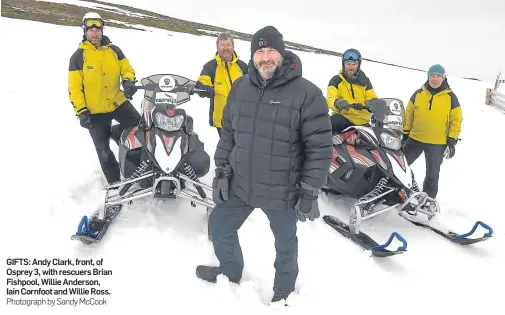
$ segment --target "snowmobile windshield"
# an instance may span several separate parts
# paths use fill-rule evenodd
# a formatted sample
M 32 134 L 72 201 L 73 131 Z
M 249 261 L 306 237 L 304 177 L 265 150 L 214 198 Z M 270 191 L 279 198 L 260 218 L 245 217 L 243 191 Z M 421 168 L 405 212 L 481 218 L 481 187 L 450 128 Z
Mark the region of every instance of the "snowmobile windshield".
M 390 98 L 383 98 L 379 99 L 374 99 L 368 102 L 367 105 L 370 109 L 372 113 L 371 117 L 371 121 L 372 125 L 379 127 L 393 129 L 398 130 L 402 130 L 405 119 L 405 110 L 402 101 L 398 99 Z
M 142 79 L 141 82 L 145 89 L 144 98 L 156 105 L 168 105 L 172 107 L 178 106 L 190 100 L 189 90 L 196 84 L 194 81 L 178 75 L 170 74 L 157 74 Z

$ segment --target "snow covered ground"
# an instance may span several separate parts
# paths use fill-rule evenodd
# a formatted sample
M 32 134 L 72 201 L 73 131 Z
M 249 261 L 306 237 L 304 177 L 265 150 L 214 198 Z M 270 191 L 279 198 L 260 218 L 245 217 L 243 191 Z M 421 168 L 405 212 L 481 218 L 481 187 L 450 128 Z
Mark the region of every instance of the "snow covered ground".
M 216 286 L 204 283 L 195 277 L 195 266 L 204 263 L 216 263 L 212 245 L 206 238 L 205 210 L 201 207 L 191 208 L 186 200 L 139 202 L 126 207 L 101 244 L 87 247 L 70 240 L 82 215 L 91 213 L 103 200 L 100 168 L 89 133 L 80 127 L 68 99 L 67 82 L 68 61 L 81 39 L 82 31 L 79 27 L 68 27 L 2 18 L 0 24 L 2 43 L 9 43 L 9 49 L 3 49 L 1 61 L 0 96 L 5 135 L 0 159 L 3 166 L 1 252 L 4 270 L 8 270 L 7 258 L 50 259 L 103 258 L 103 268 L 112 270 L 112 276 L 75 277 L 100 280 L 102 289 L 110 289 L 107 306 L 39 306 L 6 306 L 6 288 L 2 289 L 1 314 L 109 314 L 123 312 L 203 314 L 272 313 L 267 305 L 272 293 L 275 254 L 272 235 L 265 215 L 259 209 L 251 215 L 239 232 L 246 265 L 242 284 L 237 287 L 220 278 Z M 495 82 L 478 82 L 449 76 L 449 83 L 459 98 L 464 114 L 463 129 L 454 159 L 443 162 L 439 198 L 443 210 L 460 233 L 467 232 L 474 220 L 483 220 L 495 229 L 495 238 L 474 246 L 462 247 L 451 243 L 433 233 L 416 227 L 392 213 L 365 222 L 363 228 L 381 241 L 395 230 L 409 241 L 408 253 L 385 259 L 370 258 L 351 242 L 339 235 L 322 221 L 299 223 L 299 277 L 291 308 L 282 311 L 290 314 L 325 313 L 444 314 L 502 313 L 504 309 L 502 301 L 505 279 L 505 213 L 501 200 L 505 171 L 501 165 L 505 151 L 499 136 L 503 133 L 504 114 L 484 104 L 485 92 Z M 104 32 L 128 56 L 140 79 L 155 73 L 176 73 L 196 80 L 203 64 L 214 55 L 215 38 L 165 32 L 146 32 L 108 28 Z M 370 78 L 379 97 L 396 97 L 405 101 L 427 80 L 424 73 L 365 62 L 362 67 Z M 319 86 L 325 94 L 328 81 L 340 68 L 341 58 L 296 52 L 302 59 L 304 76 Z M 214 155 L 218 134 L 208 124 L 208 100 L 196 97 L 184 107 L 195 120 L 195 128 L 210 155 Z M 331 214 L 346 218 L 350 200 L 321 195 L 320 200 L 321 215 Z M 424 163 L 422 157 L 413 166 L 418 183 L 424 180 Z M 249 43 L 236 41 L 236 50 L 247 62 L 249 55 Z M 134 96 L 133 104 L 140 110 L 141 92 Z M 202 181 L 211 184 L 211 171 Z

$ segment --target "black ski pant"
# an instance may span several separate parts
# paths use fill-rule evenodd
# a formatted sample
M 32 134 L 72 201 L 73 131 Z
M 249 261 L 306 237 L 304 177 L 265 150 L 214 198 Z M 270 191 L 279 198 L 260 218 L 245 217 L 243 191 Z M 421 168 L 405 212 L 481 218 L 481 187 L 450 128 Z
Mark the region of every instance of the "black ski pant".
M 332 128 L 332 134 L 339 133 L 341 133 L 344 129 L 354 125 L 353 123 L 343 116 L 337 113 L 336 113 L 329 117 L 331 122 Z
M 425 156 L 426 166 L 426 175 L 423 184 L 423 191 L 427 193 L 431 198 L 436 198 L 438 191 L 439 173 L 444 156 L 444 152 L 446 148 L 446 145 L 422 143 L 409 137 L 403 145 L 403 151 L 409 165 L 415 162 L 424 151 Z
M 243 257 L 237 231 L 242 225 L 254 209 L 237 197 L 229 190 L 229 199 L 223 203 L 217 204 L 209 216 L 210 229 L 215 253 L 220 263 L 220 267 L 224 275 L 228 277 L 230 281 L 238 283 L 241 279 L 244 266 Z M 274 264 L 275 269 L 274 292 L 290 293 L 294 291 L 296 281 L 298 274 L 298 261 L 297 217 L 295 208 L 287 211 L 271 210 L 263 210 L 269 220 L 271 229 L 275 239 L 276 258 Z
M 123 130 L 134 126 L 138 125 L 141 119 L 140 115 L 130 102 L 127 100 L 114 111 L 110 113 L 92 114 L 91 119 L 92 127 L 89 131 L 93 141 L 102 170 L 109 184 L 111 184 L 120 180 L 120 172 L 119 165 L 116 158 L 110 148 L 109 142 L 111 138 L 118 144 Z M 119 124 L 111 127 L 113 119 L 119 122 Z
M 189 135 L 189 148 L 188 157 L 186 162 L 191 165 L 197 177 L 202 177 L 206 175 L 209 171 L 210 167 L 210 157 L 204 148 L 204 144 L 199 138 L 197 134 L 193 132 L 193 133 Z
M 219 137 L 220 139 L 221 137 L 221 131 L 222 129 L 218 127 L 216 127 Z

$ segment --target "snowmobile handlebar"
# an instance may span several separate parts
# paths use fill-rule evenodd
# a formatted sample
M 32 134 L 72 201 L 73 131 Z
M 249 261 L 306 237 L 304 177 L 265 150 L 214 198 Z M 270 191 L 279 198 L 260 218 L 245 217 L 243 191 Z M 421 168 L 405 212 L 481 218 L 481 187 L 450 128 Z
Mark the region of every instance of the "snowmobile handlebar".
M 191 88 L 187 89 L 189 88 L 186 86 L 182 87 L 185 88 L 185 91 L 178 91 L 181 92 L 187 92 L 191 94 L 193 94 L 189 92 L 204 92 L 208 91 L 204 89 Z M 136 85 L 135 87 L 139 90 L 151 89 L 153 88 L 149 85 L 146 86 L 142 85 Z M 157 84 L 152 85 L 155 86 L 157 86 Z
M 357 103 L 355 104 L 349 104 L 349 107 L 357 110 L 365 110 L 371 112 L 371 110 L 367 107 L 361 104 Z

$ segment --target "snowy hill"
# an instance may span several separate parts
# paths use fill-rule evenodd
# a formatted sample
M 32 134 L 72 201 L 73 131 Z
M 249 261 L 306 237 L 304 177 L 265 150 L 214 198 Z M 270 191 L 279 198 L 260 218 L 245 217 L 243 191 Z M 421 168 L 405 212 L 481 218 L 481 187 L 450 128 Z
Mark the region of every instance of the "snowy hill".
M 273 312 L 267 305 L 272 293 L 275 251 L 267 217 L 260 211 L 254 211 L 239 232 L 245 263 L 243 282 L 240 286 L 230 284 L 222 277 L 215 286 L 203 283 L 194 276 L 197 264 L 216 262 L 211 243 L 206 238 L 205 208 L 192 208 L 185 200 L 148 201 L 126 206 L 102 243 L 88 247 L 70 240 L 82 215 L 91 213 L 103 200 L 100 167 L 88 132 L 80 127 L 68 99 L 67 84 L 68 61 L 83 35 L 80 28 L 1 18 L 0 24 L 2 42 L 11 47 L 3 50 L 0 100 L 6 132 L 1 160 L 4 166 L 2 191 L 3 217 L 1 252 L 4 269 L 8 269 L 7 258 L 50 259 L 103 259 L 103 268 L 111 270 L 113 275 L 86 277 L 100 280 L 100 289 L 108 289 L 107 306 L 7 306 L 4 288 L 1 314 L 90 314 L 109 314 L 123 312 L 225 314 Z M 322 313 L 391 314 L 473 314 L 477 312 L 501 313 L 505 258 L 505 216 L 500 199 L 505 171 L 501 166 L 505 150 L 498 140 L 503 131 L 504 115 L 484 103 L 485 91 L 492 83 L 467 80 L 449 76 L 449 82 L 460 101 L 463 111 L 463 129 L 455 158 L 442 164 L 439 197 L 442 209 L 460 233 L 467 232 L 474 220 L 483 220 L 495 229 L 494 239 L 468 247 L 455 245 L 433 233 L 414 226 L 392 213 L 364 222 L 363 229 L 382 240 L 395 230 L 409 241 L 408 253 L 386 259 L 371 258 L 320 220 L 298 224 L 300 272 L 292 307 L 283 311 L 292 314 Z M 214 56 L 215 38 L 161 31 L 151 32 L 106 28 L 105 33 L 129 57 L 139 79 L 160 72 L 174 73 L 196 79 L 204 63 Z M 396 97 L 406 101 L 426 80 L 425 73 L 365 62 L 363 67 L 380 97 Z M 302 60 L 305 77 L 319 86 L 325 94 L 328 81 L 339 69 L 341 60 L 337 57 L 296 52 Z M 204 142 L 207 152 L 213 157 L 218 135 L 208 124 L 208 100 L 196 97 L 183 106 L 195 120 L 195 130 Z M 351 200 L 320 195 L 321 214 L 332 214 L 346 219 Z M 236 51 L 246 61 L 249 56 L 249 42 L 236 41 Z M 413 165 L 417 181 L 424 180 L 424 163 L 422 158 Z M 132 103 L 139 110 L 142 93 L 137 93 Z M 211 184 L 211 171 L 202 181 Z
M 286 40 L 299 42 L 308 45 L 341 52 L 350 47 L 358 47 L 363 55 L 368 58 L 419 69 L 426 69 L 434 63 L 444 64 L 451 75 L 486 80 L 494 80 L 498 69 L 505 68 L 505 42 L 501 39 L 505 31 L 505 2 L 493 0 L 466 2 L 464 6 L 457 0 L 425 0 L 419 5 L 418 1 L 386 0 L 381 1 L 363 0 L 350 3 L 344 0 L 314 0 L 301 4 L 288 0 L 257 0 L 253 2 L 243 1 L 236 2 L 225 8 L 207 0 L 178 1 L 145 0 L 140 2 L 136 0 L 107 0 L 107 2 L 141 8 L 147 10 L 192 21 L 209 24 L 252 34 L 266 23 L 272 23 L 282 30 Z M 58 0 L 55 2 L 76 3 L 76 0 Z

